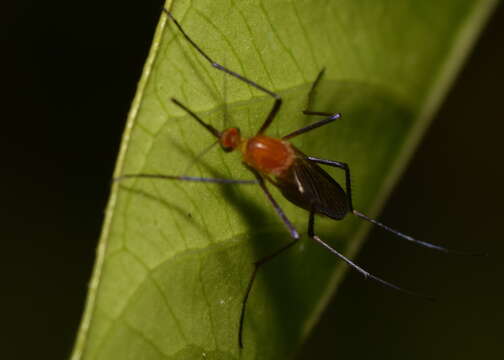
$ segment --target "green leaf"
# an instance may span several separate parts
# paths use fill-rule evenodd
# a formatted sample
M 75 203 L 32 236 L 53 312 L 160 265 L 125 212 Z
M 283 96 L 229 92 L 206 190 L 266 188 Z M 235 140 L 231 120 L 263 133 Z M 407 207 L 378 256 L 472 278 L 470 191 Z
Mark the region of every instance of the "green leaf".
M 282 359 L 294 354 L 341 279 L 347 266 L 306 237 L 307 213 L 284 200 L 276 189 L 272 193 L 304 237 L 296 246 L 261 270 L 252 290 L 245 318 L 243 351 L 238 348 L 238 325 L 242 300 L 256 260 L 289 242 L 289 235 L 258 187 L 251 185 L 221 185 L 131 178 L 113 185 L 86 308 L 72 359 Z M 293 143 L 307 154 L 349 163 L 352 171 L 355 208 L 372 215 L 376 215 L 438 106 L 478 32 L 497 1 L 474 0 L 264 1 L 169 1 L 167 5 L 194 40 L 215 60 L 281 95 L 285 103 L 267 134 L 280 136 L 317 120 L 300 113 L 307 105 L 307 95 L 320 69 L 327 69 L 314 97 L 313 110 L 343 113 L 343 119 L 295 139 Z M 212 67 L 188 44 L 166 16 L 162 15 L 127 123 L 115 174 L 155 173 L 248 179 L 253 177 L 240 163 L 240 154 L 226 154 L 216 147 L 200 158 L 198 154 L 215 140 L 206 131 L 168 100 L 174 96 L 215 127 L 239 126 L 245 136 L 255 134 L 271 107 L 273 99 Z M 317 218 L 317 232 L 320 237 L 351 258 L 356 253 L 369 225 L 349 216 L 341 222 Z M 344 174 L 329 170 L 339 182 Z

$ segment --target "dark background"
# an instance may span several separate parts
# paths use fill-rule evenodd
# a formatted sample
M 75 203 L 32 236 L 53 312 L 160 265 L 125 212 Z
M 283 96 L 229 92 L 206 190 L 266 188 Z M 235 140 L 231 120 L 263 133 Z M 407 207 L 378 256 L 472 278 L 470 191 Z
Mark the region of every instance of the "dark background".
M 93 1 L 81 2 L 81 7 L 69 2 L 16 1 L 3 3 L 0 10 L 1 25 L 2 97 L 0 143 L 2 148 L 1 265 L 1 351 L 3 359 L 63 359 L 70 354 L 82 311 L 121 134 L 160 12 L 161 2 L 120 2 L 120 6 L 109 2 Z M 504 311 L 503 267 L 500 256 L 504 247 L 501 227 L 504 179 L 500 154 L 503 130 L 502 95 L 504 52 L 503 40 L 504 8 L 501 4 L 485 31 L 382 214 L 383 221 L 419 238 L 455 247 L 488 251 L 490 256 L 482 259 L 441 255 L 406 244 L 378 230 L 373 230 L 357 260 L 369 270 L 395 282 L 439 296 L 439 300 L 433 304 L 402 296 L 364 281 L 357 275 L 349 274 L 304 349 L 302 359 L 325 358 L 452 359 L 497 358 L 504 354 L 501 346 Z

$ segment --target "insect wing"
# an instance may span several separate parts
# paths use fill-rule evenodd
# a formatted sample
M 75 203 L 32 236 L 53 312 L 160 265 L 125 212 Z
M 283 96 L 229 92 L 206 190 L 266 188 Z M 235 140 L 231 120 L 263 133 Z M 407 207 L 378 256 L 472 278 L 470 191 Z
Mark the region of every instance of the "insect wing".
M 286 198 L 296 205 L 307 210 L 338 220 L 344 218 L 349 209 L 347 197 L 344 191 L 338 183 L 326 172 L 321 167 L 307 159 L 306 156 L 297 150 L 296 158 L 291 166 L 278 177 L 275 184 Z

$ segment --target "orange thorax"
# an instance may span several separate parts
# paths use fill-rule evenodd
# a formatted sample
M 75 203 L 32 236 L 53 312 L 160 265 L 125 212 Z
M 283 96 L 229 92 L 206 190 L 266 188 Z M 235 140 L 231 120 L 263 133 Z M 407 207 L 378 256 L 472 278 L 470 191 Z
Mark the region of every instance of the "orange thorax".
M 258 135 L 249 139 L 242 148 L 244 162 L 253 168 L 265 174 L 270 174 L 275 176 L 279 175 L 291 165 L 295 157 L 295 153 L 291 145 L 287 142 L 280 139 L 270 137 L 263 135 Z

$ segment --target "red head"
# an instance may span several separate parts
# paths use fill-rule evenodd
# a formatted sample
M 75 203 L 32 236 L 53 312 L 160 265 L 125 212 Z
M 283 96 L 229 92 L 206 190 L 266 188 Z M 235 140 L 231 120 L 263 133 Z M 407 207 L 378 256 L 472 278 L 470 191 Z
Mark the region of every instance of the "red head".
M 225 130 L 221 133 L 219 138 L 219 142 L 223 150 L 227 152 L 233 151 L 235 149 L 242 143 L 242 138 L 240 134 L 240 130 L 238 128 L 232 127 L 234 128 L 229 128 Z

